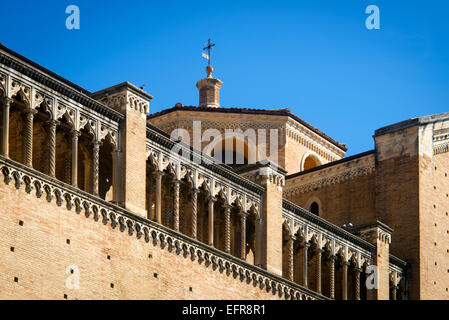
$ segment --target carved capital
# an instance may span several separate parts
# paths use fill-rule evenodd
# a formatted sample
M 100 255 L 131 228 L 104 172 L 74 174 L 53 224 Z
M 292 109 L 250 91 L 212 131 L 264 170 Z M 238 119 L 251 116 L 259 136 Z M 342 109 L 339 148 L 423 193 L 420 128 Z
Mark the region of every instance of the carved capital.
M 56 130 L 56 128 L 60 123 L 59 121 L 52 119 L 48 120 L 44 123 L 47 125 L 48 129 L 52 131 Z
M 13 99 L 8 97 L 1 97 L 0 100 L 0 102 L 4 108 L 9 108 L 11 103 L 12 103 Z
M 78 140 L 81 135 L 81 132 L 73 129 L 70 132 L 70 133 L 72 140 Z

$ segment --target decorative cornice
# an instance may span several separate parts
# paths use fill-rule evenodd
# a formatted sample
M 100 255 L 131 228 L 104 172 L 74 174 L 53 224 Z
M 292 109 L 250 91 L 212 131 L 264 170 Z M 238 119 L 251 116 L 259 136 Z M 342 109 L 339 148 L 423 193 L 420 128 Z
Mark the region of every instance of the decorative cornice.
M 285 175 L 286 171 L 280 167 L 271 162 L 259 162 L 255 164 L 250 164 L 237 169 L 236 171 L 243 177 L 249 180 L 259 184 L 263 184 L 267 183 L 276 185 L 280 188 L 283 188 L 285 184 Z
M 301 173 L 296 175 L 288 176 L 286 186 L 284 189 L 284 197 L 290 198 L 296 195 L 309 192 L 328 186 L 344 182 L 355 178 L 372 174 L 375 170 L 375 161 L 373 153 L 370 153 L 365 156 L 348 161 L 339 160 L 342 162 L 341 163 L 324 165 L 322 168 L 318 167 L 313 171 Z
M 104 226 L 109 225 L 113 228 L 119 227 L 120 232 L 126 232 L 131 236 L 135 235 L 137 239 L 143 238 L 147 243 L 151 241 L 154 246 L 158 245 L 163 249 L 167 249 L 199 263 L 205 263 L 206 267 L 211 266 L 214 270 L 238 277 L 240 281 L 244 281 L 267 291 L 275 293 L 287 299 L 298 299 L 302 300 L 329 299 L 324 296 L 273 274 L 265 270 L 230 255 L 149 220 L 139 216 L 130 211 L 115 205 L 43 174 L 0 155 L 0 171 L 3 175 L 5 184 L 13 182 L 18 191 L 24 184 L 25 190 L 30 195 L 34 189 L 37 198 L 45 197 L 48 202 L 55 200 L 57 206 L 65 206 L 69 211 L 73 210 L 78 214 L 83 214 L 88 218 L 93 217 L 94 221 L 101 221 Z
M 397 268 L 403 272 L 405 272 L 410 266 L 410 264 L 400 259 L 395 256 L 390 254 L 389 258 L 390 268 L 393 267 Z
M 287 136 L 302 144 L 322 157 L 330 161 L 335 161 L 345 156 L 346 150 L 335 146 L 335 144 L 329 142 L 324 138 L 314 132 L 309 130 L 305 127 L 300 125 L 297 121 L 289 120 L 287 123 Z
M 376 240 L 388 245 L 391 243 L 391 236 L 394 230 L 385 224 L 379 221 L 375 221 L 373 222 L 364 224 L 353 227 L 352 230 L 354 233 L 365 239 L 372 242 Z
M 114 121 L 118 121 L 124 118 L 120 113 L 109 108 L 91 98 L 87 95 L 87 91 L 83 92 L 81 87 L 74 88 L 75 85 L 69 85 L 48 75 L 35 67 L 21 61 L 16 57 L 11 56 L 0 51 L 0 64 L 12 69 L 49 88 L 65 96 L 70 99 L 83 105 L 109 118 Z M 1 47 L 1 49 L 5 50 L 5 47 Z M 70 81 L 64 80 L 68 82 Z
M 434 146 L 433 151 L 435 155 L 441 154 L 449 152 L 449 142 L 444 142 L 446 143 L 442 143 L 436 144 Z
M 208 112 L 232 113 L 235 114 L 248 114 L 250 115 L 255 114 L 259 116 L 262 115 L 283 117 L 287 117 L 292 119 L 312 132 L 316 134 L 325 139 L 337 147 L 344 151 L 347 151 L 346 145 L 340 143 L 331 138 L 327 135 L 290 112 L 290 109 L 286 108 L 274 110 L 275 109 L 233 108 L 209 108 L 205 107 L 185 106 L 181 104 L 176 104 L 175 107 L 169 108 L 153 114 L 149 115 L 147 119 L 154 119 L 172 112 L 181 111 Z
M 201 121 L 201 129 L 204 130 L 211 128 L 224 131 L 224 130 L 229 129 L 235 130 L 240 128 L 243 132 L 248 129 L 264 129 L 268 130 L 271 129 L 275 129 L 282 130 L 283 128 L 282 123 L 278 122 L 267 122 L 255 123 L 249 120 L 241 120 L 237 121 L 234 119 L 230 120 L 218 119 L 218 118 L 213 120 L 183 117 L 181 119 L 180 117 L 173 120 L 167 121 L 162 124 L 158 123 L 160 122 L 149 120 L 159 128 L 168 133 L 169 133 L 176 129 L 192 129 L 192 122 L 195 120 Z
M 94 99 L 115 110 L 123 112 L 127 110 L 135 110 L 143 114 L 146 120 L 146 115 L 149 111 L 149 106 L 150 102 L 153 97 L 147 93 L 142 89 L 138 88 L 134 85 L 128 82 L 124 82 L 115 86 L 101 90 L 90 95 Z

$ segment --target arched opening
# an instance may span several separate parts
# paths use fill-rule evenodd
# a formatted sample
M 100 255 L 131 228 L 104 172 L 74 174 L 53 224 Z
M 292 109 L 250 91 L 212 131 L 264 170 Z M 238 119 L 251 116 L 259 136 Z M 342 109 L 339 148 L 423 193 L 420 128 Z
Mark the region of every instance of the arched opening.
M 70 134 L 71 124 L 69 124 L 65 117 L 62 117 L 59 124 L 56 128 L 56 153 L 55 170 L 56 178 L 59 180 L 69 184 L 71 183 L 71 168 L 72 164 L 71 153 L 71 139 Z
M 251 209 L 248 216 L 246 220 L 246 261 L 254 265 L 256 264 L 256 255 L 257 245 L 256 240 L 257 242 L 256 236 L 257 216 L 256 212 L 252 209 Z
M 10 106 L 9 125 L 9 155 L 10 159 L 18 162 L 23 163 L 23 157 L 24 123 L 23 111 L 26 107 L 26 103 L 18 93 L 14 98 L 14 99 Z
M 305 159 L 303 165 L 303 171 L 308 170 L 321 165 L 321 163 L 319 159 L 314 155 L 308 155 Z
M 289 239 L 291 236 L 289 231 L 288 228 L 284 222 L 282 230 L 282 276 L 286 279 L 289 272 L 289 268 L 291 267 L 289 264 Z
M 156 219 L 155 215 L 156 187 L 156 167 L 152 163 L 150 159 L 147 159 L 146 164 L 146 202 L 147 218 L 153 221 L 157 220 Z
M 309 210 L 310 212 L 318 216 L 319 216 L 319 206 L 317 202 L 314 202 L 310 205 Z
M 333 257 L 331 252 L 331 248 L 329 243 L 328 242 L 324 248 L 323 247 L 322 260 L 322 273 L 321 280 L 322 290 L 322 294 L 328 297 L 330 297 L 331 294 L 330 289 L 330 268 L 332 261 Z
M 314 237 L 309 243 L 310 247 L 308 249 L 308 277 L 307 275 L 308 281 L 308 288 L 316 291 L 318 287 L 318 272 L 321 280 L 321 291 L 322 289 L 322 285 L 323 263 L 323 258 L 322 254 L 321 249 L 318 243 L 318 239 Z M 318 266 L 320 268 L 318 271 Z
M 231 136 L 224 139 L 216 145 L 214 147 L 211 152 L 211 156 L 218 161 L 227 165 L 233 168 L 248 164 L 250 162 L 256 162 L 254 148 L 249 145 L 247 140 L 238 139 L 236 136 Z
M 173 182 L 175 178 L 171 171 L 165 170 L 162 179 L 162 188 L 161 192 L 162 198 L 162 208 L 161 206 L 162 214 L 162 224 L 169 228 L 174 229 L 174 189 Z
M 360 299 L 363 300 L 367 300 L 368 298 L 368 290 L 366 284 L 366 269 L 368 265 L 368 263 L 364 262 L 366 263 L 362 266 L 362 270 L 360 274 Z
M 92 143 L 93 139 L 93 135 L 84 127 L 80 132 L 81 134 L 79 138 L 78 164 L 78 187 L 82 190 L 87 192 L 91 192 L 92 188 L 92 180 L 91 176 L 92 166 L 92 158 L 93 148 Z
M 348 267 L 347 276 L 347 299 L 350 300 L 355 300 L 356 298 L 356 282 L 357 262 L 353 259 L 351 259 Z
M 43 103 L 36 109 L 37 113 L 34 115 L 33 122 L 33 141 L 32 158 L 32 162 L 33 168 L 43 173 L 48 174 L 50 165 L 49 160 L 49 156 L 50 146 L 48 136 L 48 121 L 51 116 L 47 111 Z
M 306 279 L 307 275 L 305 274 L 307 269 L 304 268 L 305 264 L 304 262 L 306 258 L 305 254 L 306 254 L 308 250 L 306 241 L 303 234 L 299 230 L 296 234 L 296 239 L 297 239 L 294 243 L 294 266 L 293 264 L 294 272 L 294 282 L 307 287 Z
M 112 157 L 112 153 L 114 150 L 114 146 L 108 135 L 102 142 L 99 151 L 99 196 L 103 199 L 107 201 L 113 201 L 113 192 L 112 169 L 113 171 L 112 165 L 113 161 Z
M 240 258 L 241 256 L 241 242 L 240 221 L 240 216 L 239 211 L 241 210 L 237 205 L 232 207 L 230 217 L 231 215 L 231 254 L 236 257 Z
M 334 286 L 335 300 L 342 300 L 343 298 L 343 290 L 344 286 L 343 282 L 344 280 L 343 273 L 344 265 L 343 267 L 344 262 L 343 258 L 338 255 L 336 256 L 335 267 L 335 279 Z
M 209 208 L 208 210 L 209 199 L 208 201 L 209 196 L 208 191 L 202 186 L 200 186 L 198 194 L 197 227 L 197 239 L 202 242 L 208 244 L 208 238 L 209 234 L 208 230 L 208 226 Z
M 191 236 L 191 227 L 192 205 L 191 186 L 186 177 L 181 180 L 180 189 L 180 206 L 179 208 L 180 232 L 187 235 Z
M 225 251 L 225 241 L 224 237 L 225 233 L 225 224 L 224 209 L 225 201 L 220 195 L 214 203 L 214 247 L 222 251 Z

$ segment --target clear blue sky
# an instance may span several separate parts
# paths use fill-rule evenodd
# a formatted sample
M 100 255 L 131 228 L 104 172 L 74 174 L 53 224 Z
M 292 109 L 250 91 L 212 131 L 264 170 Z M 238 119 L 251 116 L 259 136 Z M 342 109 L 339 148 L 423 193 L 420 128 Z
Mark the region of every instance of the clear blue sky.
M 0 14 L 1 43 L 91 91 L 95 91 L 127 80 L 139 86 L 145 83 L 147 92 L 155 96 L 150 106 L 152 113 L 181 102 L 185 105 L 198 105 L 198 93 L 194 83 L 205 75 L 206 60 L 201 57 L 201 49 L 209 36 L 217 43 L 212 59 L 216 77 L 225 82 L 221 91 L 221 103 L 222 107 L 279 108 L 289 107 L 291 111 L 337 140 L 348 145 L 348 156 L 373 148 L 373 132 L 379 127 L 413 117 L 449 111 L 449 1 L 350 0 L 338 1 L 192 1 L 3 1 Z M 65 7 L 71 4 L 79 5 L 81 15 L 81 30 L 65 29 Z M 380 30 L 365 29 L 366 6 L 375 3 L 380 9 Z

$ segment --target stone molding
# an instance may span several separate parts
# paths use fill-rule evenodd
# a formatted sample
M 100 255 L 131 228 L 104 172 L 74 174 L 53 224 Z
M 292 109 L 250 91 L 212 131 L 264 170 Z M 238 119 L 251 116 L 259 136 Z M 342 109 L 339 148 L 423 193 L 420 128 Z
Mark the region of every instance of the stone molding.
M 38 198 L 44 197 L 49 202 L 55 201 L 56 206 L 63 206 L 79 215 L 83 213 L 88 218 L 92 217 L 95 222 L 100 222 L 105 226 L 109 225 L 113 228 L 118 227 L 121 232 L 126 232 L 137 239 L 143 238 L 146 243 L 150 242 L 154 245 L 183 256 L 206 266 L 211 266 L 212 270 L 223 272 L 249 284 L 287 299 L 313 300 L 329 298 L 270 273 L 265 270 L 206 245 L 131 212 L 64 183 L 54 180 L 35 170 L 0 156 L 0 170 L 5 184 L 13 183 L 17 190 L 21 189 L 23 184 L 26 193 L 30 194 L 35 190 L 34 194 Z
M 284 197 L 290 198 L 296 195 L 305 193 L 317 190 L 317 189 L 351 180 L 358 177 L 369 175 L 374 173 L 375 169 L 375 163 L 374 154 L 361 158 L 355 159 L 349 162 L 346 162 L 307 173 L 287 180 L 284 190 Z
M 390 255 L 389 262 L 389 270 L 390 282 L 393 286 L 397 286 L 402 282 L 406 282 L 407 280 L 407 270 L 409 266 L 407 263 L 394 256 Z
M 229 120 L 218 120 L 198 119 L 198 111 L 191 118 L 185 117 L 165 122 L 163 118 L 157 118 L 150 121 L 156 126 L 168 133 L 169 133 L 176 129 L 193 129 L 193 121 L 197 120 L 201 122 L 201 130 L 214 129 L 220 130 L 223 132 L 227 129 L 234 129 L 232 130 L 240 129 L 244 131 L 248 129 L 263 129 L 267 130 L 274 129 L 281 130 L 279 131 L 283 132 L 283 127 L 282 123 L 273 121 L 271 122 L 260 122 L 256 124 L 252 121 L 248 120 L 237 120 L 233 119 Z M 158 121 L 152 121 L 157 119 L 162 119 Z M 281 134 L 279 134 L 278 138 L 281 138 Z M 161 121 L 163 123 L 161 126 Z
M 2 65 L 0 73 L 3 73 L 3 76 L 11 74 L 16 74 L 17 78 L 23 79 L 27 79 L 26 82 L 32 83 L 37 88 L 52 88 L 44 91 L 51 92 L 62 100 L 69 100 L 73 103 L 82 105 L 87 110 L 91 110 L 96 113 L 100 114 L 114 121 L 118 121 L 124 117 L 121 114 L 105 106 L 91 98 L 85 92 L 79 91 L 72 87 L 50 76 L 38 69 L 20 61 L 19 59 L 10 55 L 0 52 L 0 65 Z M 0 82 L 4 88 L 3 89 L 9 90 L 8 85 L 11 81 L 7 78 L 6 85 L 3 84 L 0 75 Z
M 371 242 L 379 241 L 387 245 L 391 244 L 391 237 L 394 230 L 390 228 L 390 227 L 379 221 L 375 221 L 373 222 L 360 225 L 353 227 L 352 231 L 364 239 Z
M 102 103 L 115 110 L 119 110 L 123 111 L 128 110 L 134 110 L 141 113 L 146 116 L 149 111 L 149 101 L 142 98 L 135 94 L 130 91 L 124 91 L 109 95 L 106 95 L 99 100 Z
M 253 182 L 261 184 L 265 181 L 270 184 L 274 184 L 279 188 L 283 188 L 285 185 L 285 174 L 279 172 L 275 169 L 274 169 L 269 166 L 261 167 L 255 170 L 249 171 L 250 172 L 241 173 L 241 176 Z
M 447 143 L 435 145 L 433 150 L 435 155 L 441 154 L 449 152 L 449 142 Z
M 297 142 L 303 145 L 307 148 L 313 151 L 330 162 L 338 160 L 345 156 L 345 152 L 334 145 L 330 143 L 325 139 L 312 132 L 295 121 L 290 118 L 287 123 L 286 130 L 287 136 Z

